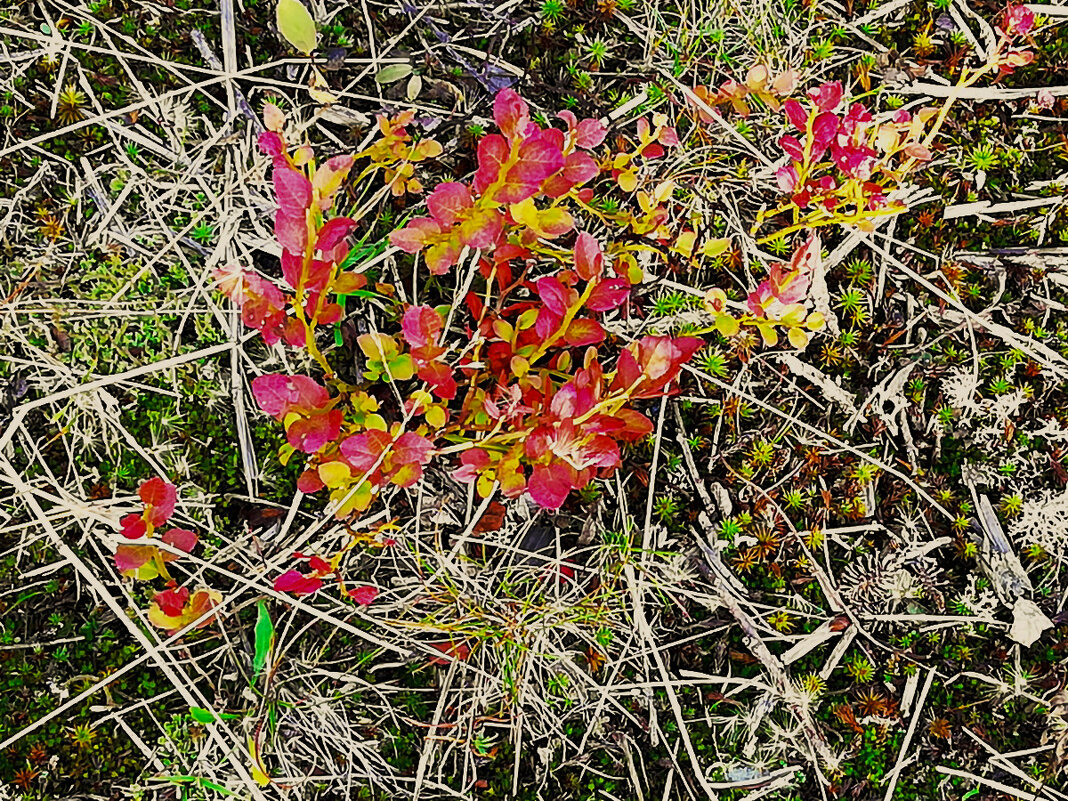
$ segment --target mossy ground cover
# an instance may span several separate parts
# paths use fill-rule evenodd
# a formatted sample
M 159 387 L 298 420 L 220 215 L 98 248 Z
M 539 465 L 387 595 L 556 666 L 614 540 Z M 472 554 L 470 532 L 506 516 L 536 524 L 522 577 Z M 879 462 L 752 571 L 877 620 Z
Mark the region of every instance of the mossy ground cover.
M 700 294 L 717 285 L 739 301 L 793 245 L 784 240 L 756 244 L 749 227 L 776 194 L 754 151 L 778 159 L 782 118 L 759 106 L 746 118 L 721 105 L 723 125 L 699 127 L 680 87 L 719 86 L 759 63 L 798 70 L 802 88 L 837 79 L 877 111 L 910 108 L 941 97 L 984 48 L 1003 8 L 995 3 L 636 3 L 618 0 L 467 4 L 317 3 L 318 66 L 336 103 L 308 93 L 309 65 L 276 32 L 273 2 L 18 5 L 2 12 L 0 80 L 0 453 L 0 798 L 432 797 L 813 799 L 1061 798 L 1066 731 L 1064 573 L 1068 533 L 1064 357 L 1068 350 L 1064 99 L 1068 44 L 1055 6 L 1032 33 L 1033 62 L 959 100 L 907 194 L 910 209 L 869 236 L 827 235 L 827 300 L 835 320 L 802 351 L 711 333 L 676 396 L 641 408 L 658 423 L 656 436 L 626 448 L 624 469 L 536 519 L 553 534 L 543 547 L 578 557 L 597 581 L 575 588 L 509 556 L 524 545 L 514 520 L 470 543 L 476 501 L 444 471 L 430 475 L 418 502 L 396 509 L 398 549 L 358 548 L 350 569 L 394 597 L 360 610 L 320 598 L 295 602 L 268 590 L 292 552 L 345 539 L 317 497 L 297 495 L 298 465 L 277 459 L 285 432 L 252 404 L 247 385 L 258 372 L 301 367 L 251 335 L 213 285 L 213 269 L 234 261 L 279 275 L 270 247 L 273 207 L 251 120 L 270 101 L 302 121 L 316 146 L 343 153 L 365 142 L 377 113 L 415 106 L 424 133 L 449 145 L 423 176 L 426 186 L 470 175 L 496 90 L 513 84 L 547 121 L 558 108 L 610 120 L 614 137 L 644 113 L 663 112 L 691 136 L 657 173 L 699 184 L 709 236 L 731 238 L 731 250 L 696 269 L 680 260 L 650 274 L 631 302 L 646 329 L 682 335 L 700 325 Z M 226 605 L 216 624 L 170 641 L 142 617 L 152 592 L 117 575 L 110 558 L 118 517 L 134 508 L 138 483 L 158 474 L 180 486 L 179 519 L 202 534 L 191 576 L 224 592 Z M 1051 627 L 1029 648 L 1009 637 L 1011 620 L 972 534 L 981 494 L 989 497 Z M 388 233 L 419 212 L 410 202 L 384 198 L 356 231 L 377 278 L 411 286 L 411 261 L 386 251 Z M 355 338 L 376 312 L 353 300 L 329 344 L 340 371 L 357 377 Z M 261 600 L 275 628 L 268 669 L 253 671 Z M 422 284 L 427 297 L 449 299 L 455 275 Z M 464 659 L 427 658 L 428 643 L 454 658 L 457 640 L 476 644 Z M 251 737 L 271 782 L 252 779 Z

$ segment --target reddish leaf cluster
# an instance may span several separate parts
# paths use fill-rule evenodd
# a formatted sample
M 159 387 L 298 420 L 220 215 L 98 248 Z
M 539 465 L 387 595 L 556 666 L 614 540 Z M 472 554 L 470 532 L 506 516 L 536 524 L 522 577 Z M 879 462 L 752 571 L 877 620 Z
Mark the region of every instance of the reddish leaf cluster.
M 682 366 L 703 343 L 697 338 L 647 337 L 622 352 L 616 373 L 606 378 L 593 348 L 587 350 L 584 367 L 576 371 L 574 377 L 556 389 L 546 375 L 516 394 L 507 434 L 489 437 L 463 453 L 455 478 L 466 482 L 477 481 L 480 494 L 487 497 L 497 481 L 505 497 L 517 497 L 525 492 L 543 508 L 558 509 L 571 491 L 585 487 L 595 476 L 610 474 L 620 463 L 619 442 L 632 442 L 653 432 L 652 423 L 642 414 L 625 406 L 631 399 L 659 396 L 676 377 Z
M 285 426 L 288 442 L 293 448 L 306 453 L 315 453 L 326 443 L 336 439 L 340 433 L 343 416 L 341 411 L 335 408 L 337 401 L 331 399 L 328 390 L 307 376 L 271 374 L 257 377 L 252 383 L 253 396 L 260 408 Z
M 534 201 L 544 198 L 556 201 L 569 194 L 588 198 L 592 195 L 580 191 L 581 186 L 599 174 L 599 167 L 588 152 L 599 146 L 607 133 L 597 120 L 578 121 L 569 111 L 559 114 L 569 129 L 543 128 L 531 120 L 527 104 L 511 89 L 499 91 L 494 104 L 494 118 L 500 132 L 482 137 L 477 148 L 478 169 L 470 183 L 452 182 L 440 183 L 426 199 L 429 216 L 416 218 L 390 236 L 391 244 L 409 253 L 425 252 L 426 265 L 431 274 L 444 274 L 457 262 L 464 247 L 483 251 L 503 244 L 507 233 L 517 233 L 521 244 L 530 244 L 538 238 L 555 238 L 569 232 L 575 224 L 570 214 L 556 203 L 539 210 Z
M 220 289 L 241 308 L 245 324 L 260 331 L 268 345 L 282 340 L 291 346 L 313 348 L 312 333 L 317 325 L 328 325 L 340 319 L 343 310 L 329 296 L 349 294 L 367 285 L 364 275 L 340 270 L 350 250 L 348 239 L 358 224 L 346 215 L 329 217 L 338 191 L 359 159 L 371 160 L 365 174 L 374 169 L 384 169 L 395 194 L 422 189 L 411 176 L 412 162 L 438 155 L 442 148 L 430 139 L 414 145 L 405 127 L 415 116 L 408 112 L 393 119 L 379 118 L 382 138 L 363 153 L 334 156 L 317 165 L 312 148 L 306 145 L 292 147 L 283 136 L 285 119 L 276 109 L 264 117 L 268 130 L 259 136 L 259 149 L 273 160 L 272 184 L 278 205 L 273 228 L 281 250 L 281 266 L 285 287 L 233 265 L 216 271 Z M 296 316 L 287 316 L 291 307 Z
M 822 224 L 826 221 L 838 221 L 870 228 L 867 218 L 876 214 L 896 213 L 904 209 L 902 202 L 888 200 L 887 195 L 900 184 L 906 174 L 916 163 L 931 160 L 932 154 L 922 141 L 928 121 L 937 114 L 937 109 L 925 108 L 914 114 L 899 109 L 890 119 L 878 121 L 862 103 L 851 103 L 843 111 L 843 86 L 835 80 L 810 90 L 804 102 L 789 98 L 783 105 L 783 112 L 791 132 L 780 138 L 780 145 L 789 162 L 775 171 L 779 189 L 791 197 L 768 217 L 790 209 L 809 210 L 806 224 Z
M 379 594 L 379 589 L 370 585 L 363 585 L 347 589 L 338 572 L 339 554 L 332 561 L 328 561 L 317 555 L 308 556 L 301 553 L 294 553 L 293 559 L 307 562 L 307 572 L 291 568 L 276 578 L 273 584 L 274 591 L 289 593 L 299 597 L 313 595 L 321 589 L 325 579 L 332 578 L 336 581 L 342 598 L 348 598 L 360 605 L 366 606 L 371 604 Z
M 166 565 L 181 558 L 181 554 L 159 548 L 153 542 L 157 530 L 163 527 L 174 513 L 177 497 L 177 487 L 159 478 L 152 478 L 142 483 L 138 492 L 143 508 L 143 512 L 126 514 L 120 521 L 120 532 L 126 539 L 137 540 L 137 544 L 122 544 L 117 546 L 114 555 L 116 567 L 122 575 L 145 581 L 162 576 L 167 582 L 167 588 L 155 595 L 148 613 L 149 621 L 172 634 L 198 619 L 221 601 L 221 595 L 204 587 L 193 592 L 184 587 L 179 588 L 168 572 Z M 197 534 L 191 530 L 171 527 L 157 539 L 180 552 L 191 553 L 198 540 Z M 200 622 L 198 628 L 208 625 L 215 618 L 211 616 Z

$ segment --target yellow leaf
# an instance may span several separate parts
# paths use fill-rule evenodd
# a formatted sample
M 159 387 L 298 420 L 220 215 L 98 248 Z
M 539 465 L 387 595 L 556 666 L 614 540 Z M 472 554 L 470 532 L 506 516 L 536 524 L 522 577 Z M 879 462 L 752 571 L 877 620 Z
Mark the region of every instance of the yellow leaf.
M 808 343 L 808 335 L 802 328 L 794 327 L 790 327 L 788 333 L 788 338 L 792 346 L 798 349 L 804 349 Z
M 516 322 L 516 328 L 520 330 L 528 329 L 534 325 L 538 316 L 538 309 L 528 309 L 520 314 L 520 315 Z
M 319 465 L 318 470 L 319 477 L 327 487 L 333 488 L 343 484 L 351 478 L 351 472 L 349 468 L 345 463 L 338 461 L 332 461 Z
M 253 737 L 248 736 L 248 748 L 251 760 L 251 774 L 253 778 L 259 786 L 264 787 L 270 784 L 271 780 L 265 771 L 265 767 L 259 755 L 259 750 Z
M 277 27 L 282 36 L 297 50 L 306 55 L 310 55 L 317 45 L 317 32 L 315 22 L 307 8 L 298 0 L 279 0 L 277 7 Z
M 706 257 L 710 258 L 714 258 L 726 252 L 730 246 L 730 238 L 722 238 L 720 239 L 714 239 L 707 242 L 701 247 L 701 254 Z
M 680 232 L 671 250 L 688 257 L 692 255 L 696 239 L 696 232 L 689 230 L 685 230 Z
M 725 337 L 731 337 L 737 334 L 740 329 L 740 322 L 728 313 L 722 313 L 717 315 L 715 322 L 716 329 Z
M 279 448 L 279 462 L 285 467 L 296 451 L 295 448 L 287 443 Z
M 632 192 L 637 186 L 637 178 L 634 172 L 630 171 L 620 172 L 617 180 L 618 184 L 623 191 L 628 192 Z
M 436 429 L 443 428 L 447 421 L 447 414 L 441 406 L 432 406 L 428 408 L 424 417 L 428 425 Z
M 512 357 L 510 361 L 510 367 L 512 374 L 518 378 L 521 378 L 529 372 L 530 366 L 529 362 L 525 359 L 518 355 Z
M 326 105 L 337 103 L 339 98 L 329 90 L 329 85 L 322 73 L 317 68 L 313 67 L 312 74 L 309 81 L 308 92 L 311 97 L 317 102 Z
M 147 616 L 150 622 L 156 627 L 168 630 L 174 630 L 182 628 L 187 622 L 183 615 L 175 616 L 170 616 L 163 612 L 159 605 L 153 602 L 148 611 Z

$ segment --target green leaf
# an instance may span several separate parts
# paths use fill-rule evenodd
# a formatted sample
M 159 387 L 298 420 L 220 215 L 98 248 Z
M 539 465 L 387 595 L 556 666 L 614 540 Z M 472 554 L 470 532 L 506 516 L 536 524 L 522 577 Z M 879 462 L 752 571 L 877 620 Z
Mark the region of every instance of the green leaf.
M 280 33 L 295 49 L 306 55 L 310 55 L 317 45 L 317 32 L 314 20 L 307 8 L 298 0 L 279 0 L 277 7 L 277 26 Z
M 217 713 L 209 709 L 198 707 L 190 707 L 190 716 L 198 723 L 206 724 L 219 721 L 219 720 L 236 719 L 240 717 L 239 715 L 224 713 Z
M 392 64 L 385 67 L 374 76 L 377 83 L 385 85 L 399 81 L 409 76 L 412 72 L 412 68 L 410 64 L 403 63 L 399 64 Z
M 269 655 L 274 645 L 275 631 L 274 625 L 271 619 L 265 602 L 261 600 L 258 605 L 258 615 L 255 630 L 255 653 L 253 663 L 254 677 L 258 677 L 265 666 Z

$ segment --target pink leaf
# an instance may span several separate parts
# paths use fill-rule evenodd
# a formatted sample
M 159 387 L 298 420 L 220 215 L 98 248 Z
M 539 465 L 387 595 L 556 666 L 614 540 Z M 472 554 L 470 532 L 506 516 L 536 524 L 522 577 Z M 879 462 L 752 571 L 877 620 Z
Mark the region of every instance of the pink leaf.
M 140 538 L 146 534 L 147 528 L 146 522 L 141 514 L 131 513 L 122 517 L 120 521 L 120 533 L 126 538 L 131 540 Z
M 547 309 L 555 315 L 562 317 L 567 312 L 569 305 L 568 291 L 556 276 L 545 276 L 535 281 L 535 289 Z
M 794 161 L 803 161 L 803 147 L 800 141 L 796 137 L 790 136 L 783 136 L 780 140 L 780 145 L 785 153 Z
M 791 123 L 798 129 L 803 131 L 807 128 L 808 113 L 802 105 L 797 101 L 791 99 L 784 102 L 784 112 Z
M 379 591 L 377 588 L 369 585 L 359 586 L 348 591 L 349 596 L 358 604 L 366 606 L 371 604 L 377 598 Z
M 462 482 L 468 483 L 477 479 L 479 472 L 489 466 L 490 462 L 490 458 L 486 451 L 476 448 L 465 450 L 461 456 L 461 467 L 452 472 L 453 477 Z
M 190 553 L 196 545 L 198 541 L 198 536 L 194 531 L 176 528 L 171 528 L 162 537 L 163 542 L 176 548 L 186 553 Z M 169 554 L 165 556 L 178 557 L 174 554 Z
M 543 508 L 553 510 L 559 509 L 563 504 L 571 490 L 570 482 L 556 475 L 550 467 L 545 465 L 538 465 L 534 469 L 528 482 L 527 489 L 532 499 Z
M 312 184 L 302 172 L 289 168 L 275 168 L 273 175 L 273 181 L 278 202 L 282 211 L 288 215 L 303 218 L 311 204 L 312 194 Z
M 776 178 L 779 189 L 784 193 L 793 192 L 798 183 L 798 174 L 796 169 L 791 165 L 784 165 L 776 170 Z
M 843 87 L 840 81 L 823 83 L 818 89 L 809 91 L 809 97 L 821 111 L 828 112 L 834 111 L 841 102 L 843 94 Z
M 428 209 L 432 217 L 443 226 L 451 226 L 456 220 L 460 213 L 474 204 L 470 191 L 466 185 L 456 182 L 440 183 L 426 199 Z
M 290 570 L 277 577 L 273 585 L 274 590 L 278 592 L 287 592 L 299 596 L 304 596 L 313 594 L 321 588 L 323 581 L 318 578 L 305 576 L 297 570 Z
M 607 135 L 607 129 L 599 120 L 590 118 L 591 119 L 585 119 L 578 123 L 577 130 L 576 145 L 581 148 L 589 150 L 598 147 L 605 139 Z
M 574 249 L 574 258 L 575 268 L 580 277 L 588 281 L 600 276 L 603 271 L 604 263 L 604 257 L 600 244 L 596 238 L 586 232 L 580 232 L 577 237 Z
M 511 139 L 524 135 L 529 124 L 529 107 L 515 91 L 509 88 L 504 88 L 497 93 L 494 103 L 494 119 L 498 127 L 504 135 Z
M 305 215 L 297 216 L 286 213 L 284 209 L 280 208 L 275 217 L 275 235 L 280 245 L 285 249 L 297 254 L 301 254 L 305 251 L 308 240 L 308 229 Z
M 285 149 L 284 141 L 280 135 L 273 131 L 265 131 L 258 136 L 258 145 L 261 151 L 266 155 L 276 158 L 281 157 Z
M 416 306 L 407 310 L 402 319 L 402 330 L 404 338 L 410 348 L 417 349 L 436 344 L 437 337 L 443 327 L 443 322 L 440 315 L 430 306 Z
M 393 231 L 390 235 L 390 241 L 392 245 L 408 253 L 416 253 L 426 245 L 428 238 L 438 235 L 443 231 L 440 226 L 434 219 L 421 217 L 412 219 L 405 228 Z
M 586 303 L 586 307 L 595 312 L 605 312 L 617 307 L 623 303 L 630 294 L 630 286 L 628 280 L 621 278 L 603 280 L 595 287 Z

